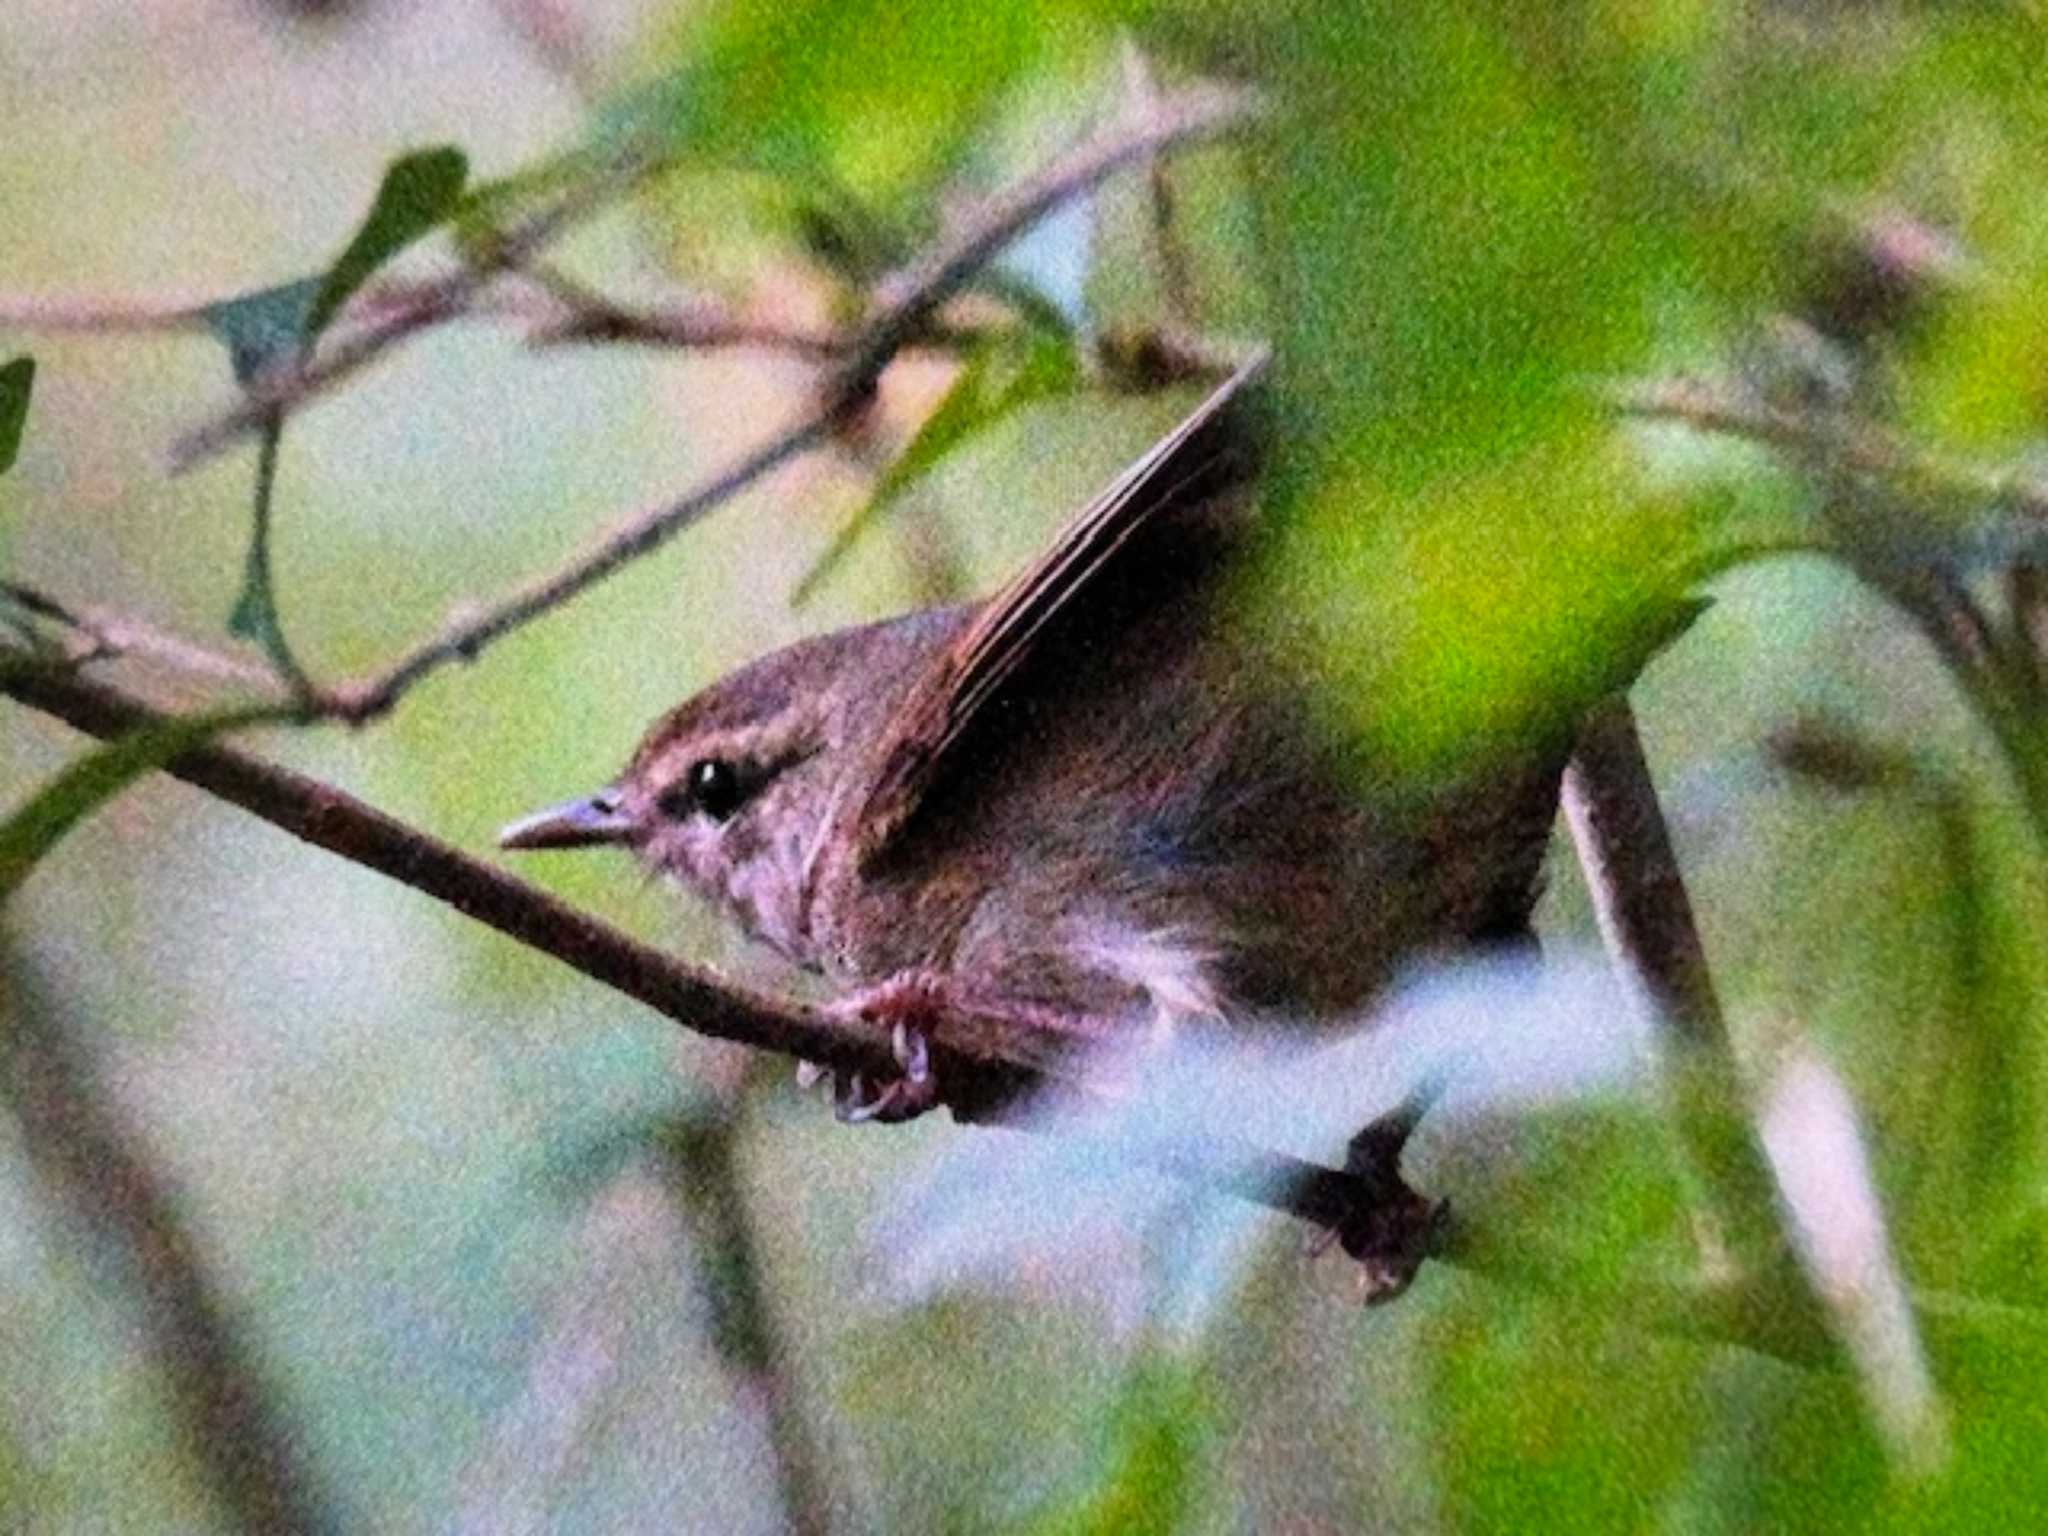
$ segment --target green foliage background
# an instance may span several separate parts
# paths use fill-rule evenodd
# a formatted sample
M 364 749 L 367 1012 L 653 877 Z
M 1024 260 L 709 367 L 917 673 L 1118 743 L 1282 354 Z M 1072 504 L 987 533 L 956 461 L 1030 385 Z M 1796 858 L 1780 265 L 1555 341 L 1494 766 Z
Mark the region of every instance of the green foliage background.
M 812 1449 L 803 1507 L 830 1529 L 1993 1529 L 2043 1506 L 2044 1109 L 2042 825 L 1971 706 L 1906 619 L 1822 557 L 1738 564 L 1748 549 L 1813 541 L 1815 488 L 1757 451 L 1613 422 L 1604 380 L 1750 359 L 1772 315 L 1809 313 L 1831 230 L 1894 206 L 1952 232 L 1968 271 L 1874 366 L 1894 420 L 1992 462 L 2038 451 L 2048 278 L 2040 24 L 2025 6 L 1600 3 L 1494 6 L 760 4 L 679 7 L 621 31 L 614 89 L 582 102 L 484 8 L 375 6 L 316 27 L 223 0 L 178 23 L 125 6 L 17 0 L 0 24 L 0 290 L 241 294 L 326 269 L 398 154 L 449 142 L 508 204 L 595 145 L 656 126 L 668 162 L 643 200 L 574 234 L 564 259 L 617 285 L 679 281 L 830 321 L 963 205 L 1047 160 L 1122 101 L 1121 39 L 1138 39 L 1164 90 L 1203 74 L 1256 83 L 1270 110 L 1251 135 L 1177 158 L 1171 173 L 1200 327 L 1275 341 L 1286 432 L 1258 598 L 1329 712 L 1425 777 L 1484 758 L 1496 732 L 1583 702 L 1662 637 L 1701 579 L 1717 603 L 1653 664 L 1634 693 L 1744 1064 L 1761 1083 L 1794 1046 L 1819 1053 L 1851 1090 L 1946 1415 L 1949 1451 L 1921 1468 L 1889 1446 L 1855 1377 L 1675 1335 L 1612 1303 L 1615 1276 L 1681 1274 L 1691 1254 L 1684 1173 L 1652 1108 L 1621 1091 L 1436 1128 L 1422 1176 L 1559 1262 L 1542 1289 L 1435 1265 L 1396 1307 L 1364 1314 L 1279 1221 L 1244 1215 L 1227 1263 L 1030 1225 L 1057 1180 L 978 1213 L 1005 1260 L 909 1295 L 888 1276 L 942 1225 L 901 1210 L 928 1170 L 993 1134 L 933 1123 L 870 1135 L 443 911 L 174 787 L 147 782 L 74 835 L 8 906 L 0 1208 L 0 1524 L 27 1529 L 219 1529 L 234 1522 L 148 1340 L 159 1321 L 135 1259 L 78 1194 L 71 1098 L 97 1101 L 161 1185 L 340 1529 L 779 1529 L 788 1515 L 760 1383 L 777 1380 Z M 674 698 L 786 638 L 992 581 L 1183 406 L 1186 393 L 1103 395 L 1077 366 L 1089 336 L 1180 323 L 1137 175 L 1022 243 L 1004 278 L 1035 295 L 1016 349 L 978 360 L 939 437 L 801 608 L 788 600 L 873 487 L 851 453 L 785 475 L 574 606 L 426 685 L 373 732 L 266 733 L 261 746 L 473 848 L 517 812 L 601 781 Z M 274 576 L 299 662 L 328 678 L 388 660 L 459 600 L 497 590 L 737 453 L 803 400 L 805 370 L 788 360 L 605 349 L 532 353 L 481 325 L 442 330 L 290 424 L 280 467 Z M 11 569 L 39 585 L 217 636 L 244 571 L 247 456 L 166 479 L 161 447 L 231 389 L 226 358 L 204 339 L 0 336 L 39 361 L 29 434 L 0 497 Z M 560 861 L 543 878 L 639 931 L 771 981 L 762 963 L 611 864 Z M 1815 718 L 1910 770 L 1859 792 L 1826 792 L 1773 769 L 1761 742 Z M 80 751 L 62 729 L 11 706 L 0 720 L 9 810 Z M 706 1189 L 734 1196 L 769 1336 L 739 1342 Z M 1592 943 L 1582 892 L 1561 857 L 1541 919 L 1553 955 Z M 1533 1016 L 1507 991 L 1489 999 L 1507 1033 Z

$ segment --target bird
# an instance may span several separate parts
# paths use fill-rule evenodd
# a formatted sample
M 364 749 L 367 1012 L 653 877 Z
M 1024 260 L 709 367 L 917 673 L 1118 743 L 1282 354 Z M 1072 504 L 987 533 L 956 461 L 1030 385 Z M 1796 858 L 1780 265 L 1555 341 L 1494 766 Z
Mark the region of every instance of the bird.
M 1244 361 L 1172 429 L 1066 521 L 1042 552 L 982 600 L 919 611 L 802 640 L 741 667 L 661 716 L 605 787 L 507 825 L 499 841 L 508 850 L 614 846 L 721 908 L 758 942 L 824 979 L 841 1006 L 896 1021 L 898 1080 L 834 1082 L 843 1117 L 897 1121 L 940 1102 L 929 1061 L 949 1003 L 972 1003 L 1074 1047 L 1166 1041 L 1197 1030 L 1238 1038 L 1355 1027 L 1403 969 L 1475 948 L 1526 943 L 1569 741 L 1552 730 L 1422 785 L 1384 747 L 1346 736 L 1304 666 L 1273 641 L 1272 606 L 1244 599 L 1265 536 L 1259 485 L 1274 421 L 1263 348 Z

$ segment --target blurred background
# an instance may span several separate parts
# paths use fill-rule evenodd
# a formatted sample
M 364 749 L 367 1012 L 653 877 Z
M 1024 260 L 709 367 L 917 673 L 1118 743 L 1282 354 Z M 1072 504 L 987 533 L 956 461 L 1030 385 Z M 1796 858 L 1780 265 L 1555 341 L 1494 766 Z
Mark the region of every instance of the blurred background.
M 170 474 L 172 440 L 236 398 L 226 352 L 193 327 L 56 325 L 57 301 L 161 315 L 325 270 L 401 153 L 448 143 L 508 206 L 586 172 L 576 152 L 652 133 L 658 173 L 549 247 L 554 270 L 625 304 L 699 302 L 772 330 L 820 333 L 858 321 L 875 283 L 1017 180 L 1161 96 L 1220 82 L 1259 90 L 1258 124 L 1135 166 L 1037 224 L 946 317 L 993 338 L 907 351 L 856 424 L 594 592 L 428 682 L 372 728 L 253 732 L 248 743 L 475 851 L 510 817 L 606 781 L 656 713 L 738 663 L 800 635 L 986 589 L 1198 396 L 1201 358 L 1272 339 L 1286 442 L 1257 602 L 1327 709 L 1421 777 L 1482 763 L 1495 737 L 1629 680 L 1743 1069 L 1764 1117 L 1874 1268 L 1832 1296 L 1842 1358 L 1803 1365 L 1618 1306 L 1617 1276 L 1683 1288 L 1699 1266 L 1685 1160 L 1660 1109 L 1643 1028 L 1606 975 L 1577 867 L 1560 836 L 1539 918 L 1549 967 L 1424 979 L 1346 1066 L 1369 1099 L 1427 1060 L 1462 1064 L 1412 1163 L 1417 1181 L 1545 1253 L 1541 1277 L 1432 1264 L 1398 1304 L 1364 1311 L 1341 1260 L 1307 1263 L 1289 1220 L 1143 1182 L 1002 1130 L 841 1127 L 774 1062 L 710 1046 L 435 904 L 161 779 L 116 799 L 40 866 L 6 911 L 0 1059 L 0 1525 L 10 1530 L 1680 1530 L 1992 1528 L 2042 1507 L 2048 1043 L 2042 1034 L 2044 786 L 2031 481 L 2048 403 L 2045 31 L 2030 5 L 1584 3 L 1504 6 L 661 4 L 647 0 L 11 0 L 0 20 L 0 353 L 39 365 L 22 458 L 0 486 L 0 548 L 12 578 L 223 646 L 249 535 L 250 446 Z M 816 402 L 822 370 L 794 346 L 538 345 L 513 314 L 431 329 L 292 417 L 276 486 L 280 617 L 315 677 L 354 676 L 748 450 Z M 607 854 L 521 870 L 637 933 L 769 988 L 798 984 Z M 0 703 L 0 786 L 10 809 L 85 746 L 50 719 Z M 1765 431 L 1712 432 L 1618 391 L 1681 373 L 1715 381 Z M 1353 1101 L 1293 1118 L 1294 1151 L 1334 1158 L 1358 1115 Z M 1936 600 L 1992 615 L 1982 655 L 1929 621 Z M 394 270 L 445 270 L 465 247 L 440 235 Z

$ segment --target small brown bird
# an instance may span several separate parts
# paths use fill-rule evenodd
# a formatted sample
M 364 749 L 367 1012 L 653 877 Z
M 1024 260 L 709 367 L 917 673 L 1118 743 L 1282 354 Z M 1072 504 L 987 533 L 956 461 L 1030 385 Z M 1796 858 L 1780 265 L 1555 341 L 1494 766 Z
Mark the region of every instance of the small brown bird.
M 1525 937 L 1567 743 L 1546 741 L 1510 763 L 1491 759 L 1463 782 L 1420 789 L 1320 726 L 1298 677 L 1258 646 L 1234 582 L 1254 523 L 1261 357 L 1246 365 L 1073 519 L 1044 554 L 986 600 L 823 635 L 775 652 L 716 683 L 660 719 L 610 786 L 506 827 L 507 849 L 616 844 L 719 904 L 782 956 L 846 984 L 852 1005 L 899 1018 L 900 1082 L 837 1085 L 848 1118 L 903 1118 L 934 1101 L 919 1000 L 951 995 L 1086 1042 L 1203 1027 L 1235 1029 L 1351 1024 L 1397 969 L 1431 953 Z

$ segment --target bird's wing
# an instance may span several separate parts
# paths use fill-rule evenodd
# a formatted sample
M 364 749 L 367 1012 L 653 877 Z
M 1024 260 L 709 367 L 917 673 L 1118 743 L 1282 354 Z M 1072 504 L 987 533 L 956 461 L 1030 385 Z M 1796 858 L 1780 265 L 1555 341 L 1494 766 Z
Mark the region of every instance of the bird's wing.
M 1256 469 L 1256 434 L 1246 416 L 1267 356 L 1262 349 L 1066 524 L 1046 551 L 988 599 L 972 623 L 932 663 L 894 714 L 862 773 L 836 808 L 826 844 L 850 852 L 855 869 L 867 866 L 887 851 L 955 760 L 976 723 L 987 717 L 1026 662 L 1044 651 L 1051 638 L 1085 636 L 1127 610 L 1134 584 L 1145 604 L 1169 603 L 1188 596 L 1175 585 L 1202 579 L 1212 563 L 1218 529 L 1201 515 L 1247 483 Z

